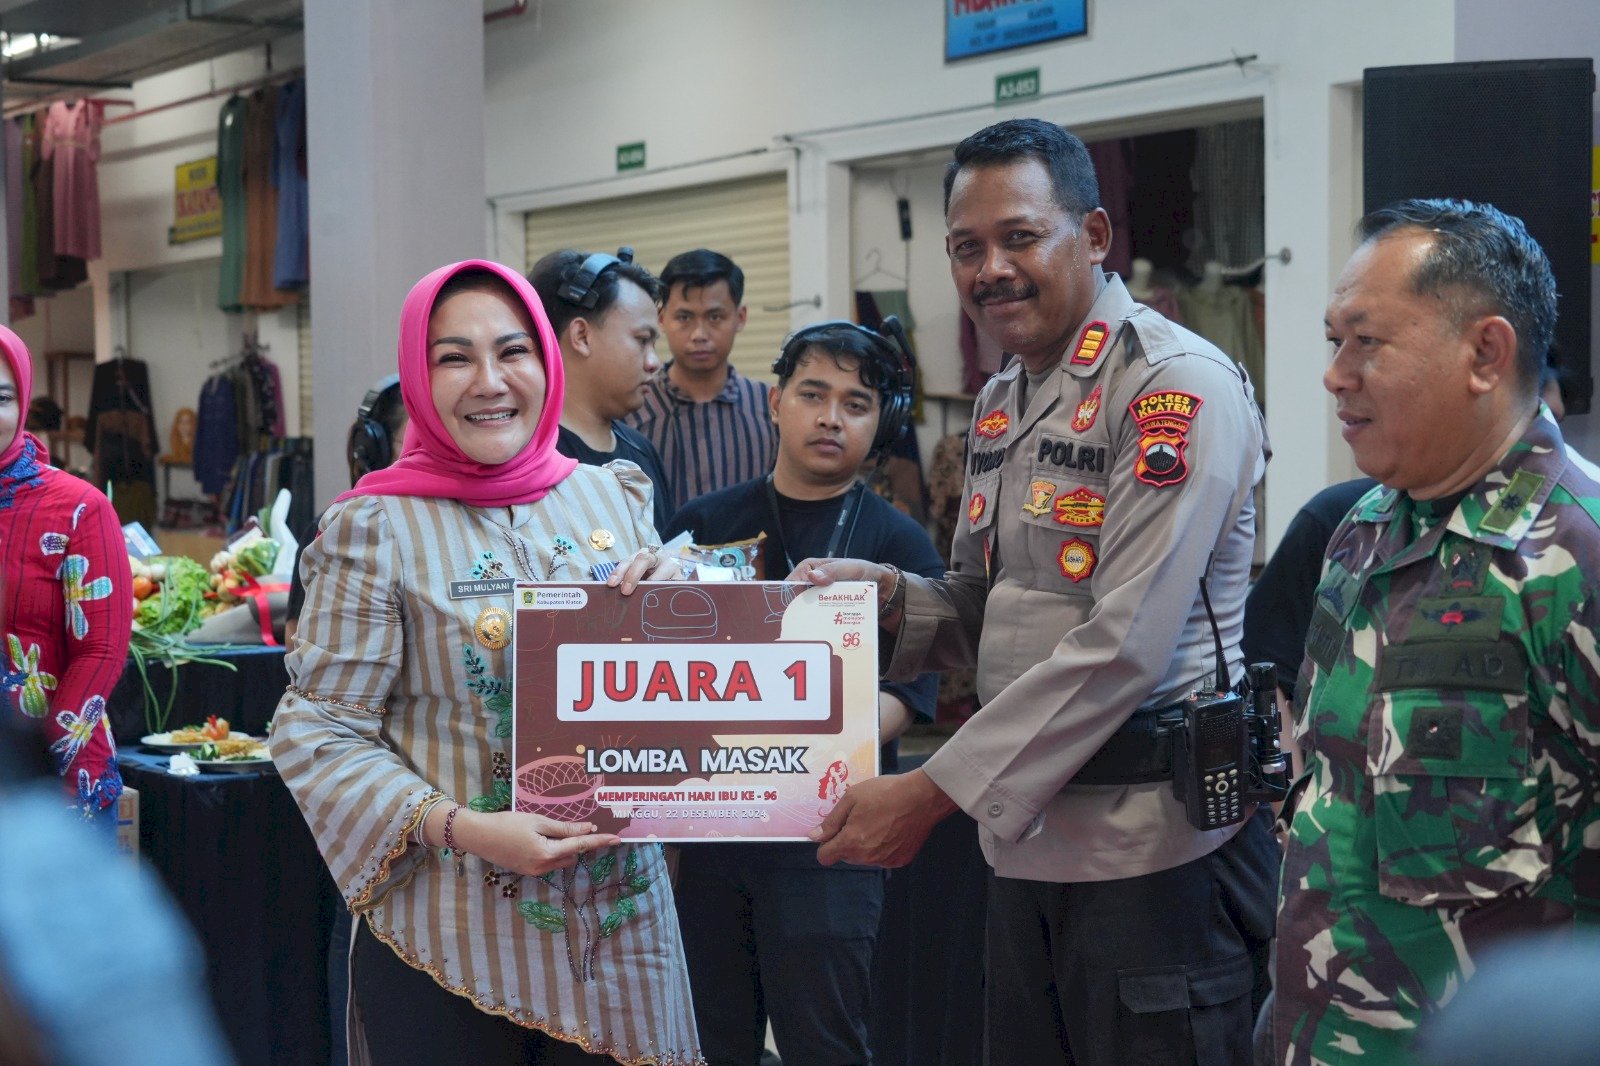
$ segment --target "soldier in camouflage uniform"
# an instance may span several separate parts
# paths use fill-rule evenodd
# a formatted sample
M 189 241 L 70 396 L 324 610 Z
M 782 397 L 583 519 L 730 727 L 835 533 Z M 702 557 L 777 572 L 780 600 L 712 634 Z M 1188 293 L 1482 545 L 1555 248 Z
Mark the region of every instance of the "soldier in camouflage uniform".
M 1361 500 L 1331 539 L 1300 678 L 1294 735 L 1306 754 L 1306 772 L 1296 787 L 1282 878 L 1273 1021 L 1278 1062 L 1379 1064 L 1411 1061 L 1417 1028 L 1460 990 L 1484 944 L 1495 937 L 1593 919 L 1600 890 L 1600 806 L 1595 803 L 1600 731 L 1600 472 L 1569 448 L 1535 392 L 1555 321 L 1555 290 L 1547 259 L 1519 221 L 1484 205 L 1437 200 L 1400 203 L 1363 220 L 1364 241 L 1342 274 L 1326 317 L 1333 358 L 1325 377 L 1359 467 L 1381 482 Z

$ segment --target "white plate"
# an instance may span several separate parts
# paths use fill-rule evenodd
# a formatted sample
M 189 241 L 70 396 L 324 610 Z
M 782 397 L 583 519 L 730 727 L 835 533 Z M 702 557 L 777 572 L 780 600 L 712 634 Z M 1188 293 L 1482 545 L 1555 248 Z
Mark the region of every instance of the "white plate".
M 244 760 L 195 760 L 195 764 L 203 771 L 208 773 L 253 771 L 275 768 L 271 757 L 263 757 Z
M 211 741 L 187 742 L 174 742 L 171 738 L 173 730 L 161 733 L 150 734 L 141 738 L 140 744 L 158 752 L 168 753 L 191 752 Z M 229 739 L 262 739 L 234 732 L 229 734 Z

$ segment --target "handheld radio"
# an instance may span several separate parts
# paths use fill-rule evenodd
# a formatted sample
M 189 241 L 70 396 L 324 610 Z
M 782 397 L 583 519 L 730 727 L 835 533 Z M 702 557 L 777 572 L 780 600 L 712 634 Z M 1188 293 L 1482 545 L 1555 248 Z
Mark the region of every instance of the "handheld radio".
M 1275 669 L 1268 663 L 1251 664 L 1239 688 L 1229 686 L 1227 663 L 1219 631 L 1209 598 L 1204 574 L 1199 586 L 1215 645 L 1215 692 L 1194 695 L 1183 701 L 1184 721 L 1173 740 L 1173 787 L 1192 825 L 1201 830 L 1220 829 L 1251 817 L 1258 803 L 1280 800 L 1288 792 L 1287 764 L 1279 746 L 1280 723 L 1275 698 Z

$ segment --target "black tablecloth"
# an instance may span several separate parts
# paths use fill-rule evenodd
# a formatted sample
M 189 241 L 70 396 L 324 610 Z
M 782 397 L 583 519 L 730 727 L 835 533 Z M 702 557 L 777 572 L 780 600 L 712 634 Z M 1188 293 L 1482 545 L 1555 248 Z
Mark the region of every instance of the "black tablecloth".
M 330 1027 L 326 974 L 329 928 L 345 911 L 300 812 L 273 770 L 176 777 L 164 772 L 169 756 L 126 750 L 119 756 L 125 782 L 140 793 L 140 840 L 142 853 L 159 871 L 204 945 L 207 961 L 207 982 L 221 1023 L 241 1064 L 325 1064 L 329 1061 Z
M 262 737 L 288 682 L 283 647 L 258 646 L 209 649 L 202 644 L 197 651 L 232 664 L 234 669 L 194 662 L 181 664 L 176 671 L 178 690 L 166 726 L 167 730 L 204 722 L 212 714 L 228 719 L 232 729 Z M 132 746 L 152 730 L 147 728 L 144 689 L 136 664 L 130 659 L 108 700 L 107 710 L 118 745 Z M 172 689 L 174 671 L 152 661 L 146 668 L 156 698 L 164 705 Z
M 912 863 L 890 874 L 874 960 L 870 1031 L 875 1062 L 888 1066 L 970 1066 L 983 1060 L 983 980 L 988 867 L 978 843 L 976 822 L 959 812 L 940 823 Z M 920 766 L 926 756 L 901 756 L 902 773 Z

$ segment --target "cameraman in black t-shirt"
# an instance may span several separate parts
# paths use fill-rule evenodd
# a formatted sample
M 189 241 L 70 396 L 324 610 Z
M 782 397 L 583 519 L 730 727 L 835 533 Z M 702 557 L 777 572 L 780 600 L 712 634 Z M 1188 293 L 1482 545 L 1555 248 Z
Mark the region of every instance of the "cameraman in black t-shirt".
M 778 1050 L 785 1063 L 868 1062 L 867 1025 L 872 952 L 883 905 L 884 870 L 818 863 L 814 843 L 738 843 L 684 845 L 675 890 L 703 1050 L 713 1065 L 756 1063 L 769 1014 Z M 767 580 L 783 580 L 801 558 L 838 556 L 873 560 L 929 577 L 943 576 L 944 565 L 924 529 L 860 483 L 855 474 L 870 452 L 893 442 L 880 435 L 880 416 L 889 420 L 889 437 L 907 420 L 911 366 L 883 336 L 846 321 L 807 326 L 789 339 L 774 366 L 779 384 L 768 400 L 780 441 L 772 473 L 701 497 L 686 504 L 661 531 L 665 539 L 690 529 L 699 544 L 722 544 L 767 534 L 758 565 Z M 896 739 L 913 720 L 932 721 L 937 676 L 928 672 L 909 684 L 883 683 L 878 694 L 882 771 L 896 769 Z

